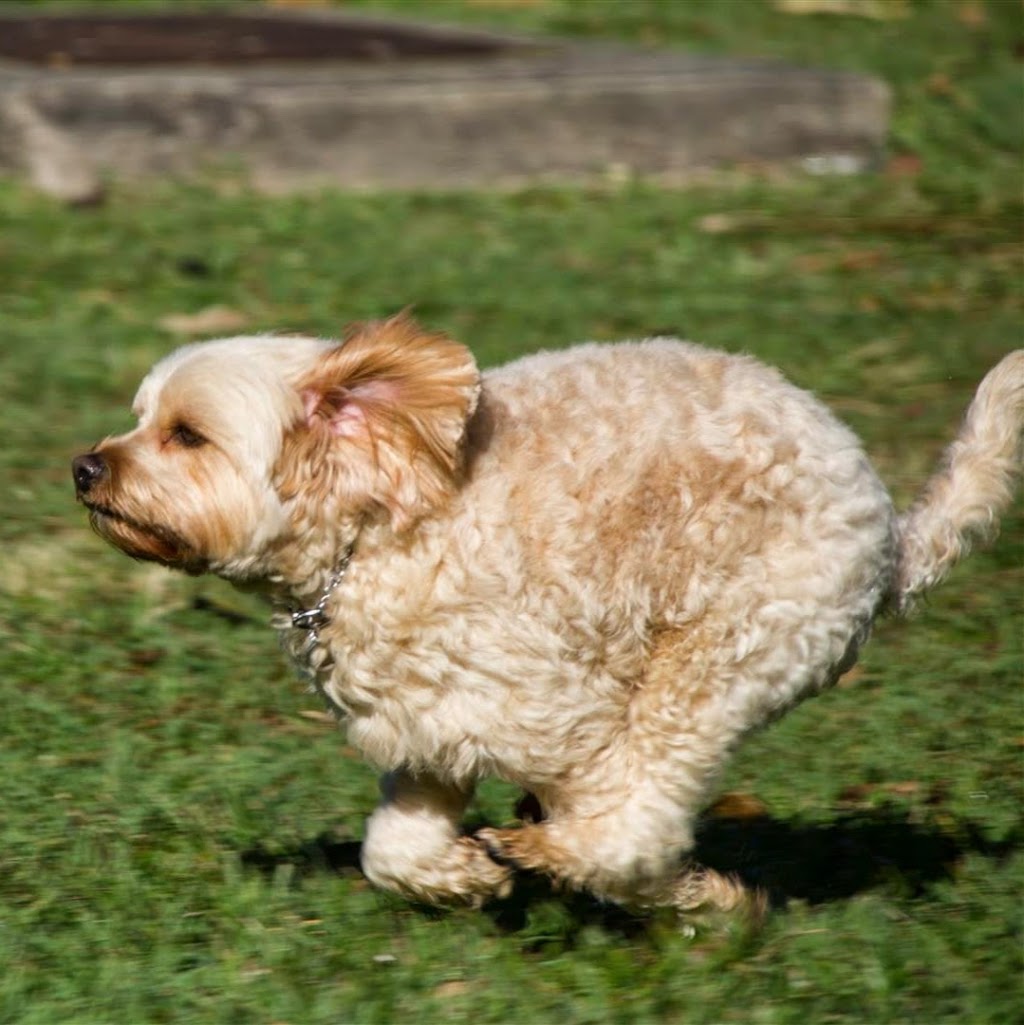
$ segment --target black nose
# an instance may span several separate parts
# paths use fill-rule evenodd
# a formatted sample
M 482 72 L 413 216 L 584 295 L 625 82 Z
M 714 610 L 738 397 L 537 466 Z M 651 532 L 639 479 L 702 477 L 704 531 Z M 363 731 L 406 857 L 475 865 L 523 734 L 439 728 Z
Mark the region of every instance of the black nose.
M 86 495 L 98 481 L 105 477 L 108 471 L 108 464 L 100 454 L 94 452 L 74 457 L 72 464 L 72 472 L 78 495 Z

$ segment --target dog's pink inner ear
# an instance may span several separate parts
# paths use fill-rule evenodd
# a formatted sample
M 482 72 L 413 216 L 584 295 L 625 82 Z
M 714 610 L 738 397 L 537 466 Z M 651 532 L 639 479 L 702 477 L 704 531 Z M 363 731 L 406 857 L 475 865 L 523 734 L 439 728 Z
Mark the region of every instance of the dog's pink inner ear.
M 297 382 L 302 415 L 288 436 L 278 477 L 281 493 L 293 495 L 309 489 L 312 478 L 339 500 L 387 510 L 395 530 L 402 530 L 449 499 L 459 485 L 463 459 L 462 442 L 479 395 L 480 377 L 473 357 L 465 347 L 442 334 L 426 332 L 404 315 L 352 327 L 341 345 L 324 352 L 305 378 Z
M 322 390 L 307 388 L 302 393 L 306 423 L 311 427 L 320 422 L 326 424 L 332 434 L 339 437 L 353 437 L 365 434 L 371 409 L 375 405 L 391 403 L 397 401 L 399 388 L 392 382 L 378 379 L 365 381 L 351 387 L 335 386 Z

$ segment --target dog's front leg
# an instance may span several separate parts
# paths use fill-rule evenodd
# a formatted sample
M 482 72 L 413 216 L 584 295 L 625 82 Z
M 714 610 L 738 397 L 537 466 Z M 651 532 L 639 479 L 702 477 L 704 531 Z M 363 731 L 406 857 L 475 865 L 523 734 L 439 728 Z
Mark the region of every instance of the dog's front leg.
M 473 791 L 443 783 L 428 775 L 414 775 L 400 771 L 383 775 L 381 782 L 382 801 L 369 820 L 362 850 L 362 870 L 374 884 L 397 892 L 410 899 L 432 904 L 459 902 L 479 905 L 489 898 L 508 895 L 512 885 L 512 870 L 496 863 L 477 839 L 460 835 L 459 824 Z

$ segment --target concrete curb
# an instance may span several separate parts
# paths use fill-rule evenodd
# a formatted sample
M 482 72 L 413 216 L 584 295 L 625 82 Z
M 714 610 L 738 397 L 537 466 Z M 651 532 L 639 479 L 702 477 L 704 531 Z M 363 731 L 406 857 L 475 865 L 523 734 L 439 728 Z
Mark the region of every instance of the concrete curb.
M 348 188 L 443 188 L 517 185 L 536 181 L 599 178 L 610 172 L 677 178 L 729 165 L 806 163 L 826 169 L 859 170 L 877 162 L 885 142 L 890 94 L 884 83 L 867 76 L 596 45 L 525 43 L 509 36 L 508 48 L 488 57 L 234 66 L 74 67 L 63 70 L 0 61 L 0 172 L 28 175 L 41 189 L 69 197 L 87 193 L 104 177 L 133 180 L 154 176 L 190 178 L 217 168 L 232 167 L 259 188 L 274 192 L 330 185 Z

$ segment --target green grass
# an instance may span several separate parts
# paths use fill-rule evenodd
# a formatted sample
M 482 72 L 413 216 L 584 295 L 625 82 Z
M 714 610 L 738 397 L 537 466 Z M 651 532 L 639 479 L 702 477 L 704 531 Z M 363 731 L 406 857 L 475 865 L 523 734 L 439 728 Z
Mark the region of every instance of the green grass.
M 104 208 L 67 211 L 10 183 L 0 184 L 0 685 L 5 720 L 0 749 L 0 1022 L 105 1022 L 1010 1022 L 1022 1007 L 1024 517 L 1018 501 L 996 546 L 963 565 L 910 623 L 883 622 L 852 680 L 745 745 L 722 784 L 764 804 L 762 817 L 709 819 L 701 855 L 771 889 L 778 907 L 760 934 L 682 933 L 669 916 L 640 919 L 527 882 L 511 902 L 481 912 L 428 913 L 370 889 L 356 870 L 356 842 L 376 796 L 373 773 L 354 756 L 280 657 L 260 610 L 215 581 L 192 581 L 131 563 L 91 536 L 71 494 L 68 457 L 127 422 L 127 405 L 141 373 L 176 341 L 158 326 L 162 317 L 220 303 L 244 313 L 252 327 L 337 333 L 345 322 L 413 305 L 420 318 L 465 340 L 488 365 L 543 346 L 668 331 L 766 358 L 829 401 L 858 431 L 902 502 L 923 482 L 985 369 L 1021 339 L 1021 10 L 993 2 L 982 25 L 964 25 L 963 4 L 910 4 L 904 21 L 784 16 L 761 4 L 605 3 L 460 4 L 430 0 L 414 11 L 552 32 L 594 34 L 869 70 L 888 77 L 897 95 L 892 151 L 920 159 L 918 173 L 828 180 L 737 173 L 682 192 L 631 184 L 498 195 L 320 195 L 272 200 L 227 187 L 116 188 Z M 514 794 L 489 784 L 473 814 L 493 822 L 509 819 Z

